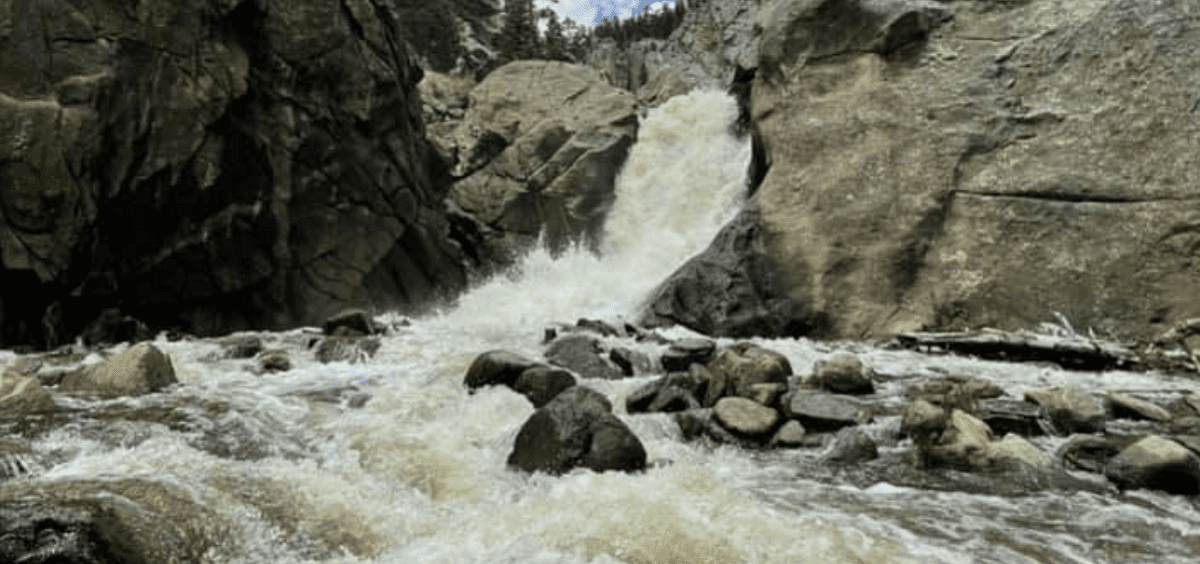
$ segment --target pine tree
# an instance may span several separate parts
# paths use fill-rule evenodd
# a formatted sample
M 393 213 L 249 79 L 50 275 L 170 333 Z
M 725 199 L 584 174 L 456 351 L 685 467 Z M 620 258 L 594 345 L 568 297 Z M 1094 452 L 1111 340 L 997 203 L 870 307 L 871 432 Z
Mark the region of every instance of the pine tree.
M 505 22 L 498 41 L 499 57 L 502 62 L 509 62 L 518 60 L 534 58 L 537 54 L 537 31 L 534 23 L 533 0 L 505 0 Z
M 563 26 L 559 21 L 555 12 L 546 8 L 543 13 L 547 20 L 544 42 L 543 57 L 550 60 L 567 60 L 567 45 Z

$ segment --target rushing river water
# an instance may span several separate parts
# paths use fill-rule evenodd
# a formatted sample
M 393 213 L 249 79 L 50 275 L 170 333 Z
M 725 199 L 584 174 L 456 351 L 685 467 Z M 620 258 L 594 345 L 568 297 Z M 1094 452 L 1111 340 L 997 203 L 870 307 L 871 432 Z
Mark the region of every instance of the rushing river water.
M 602 258 L 587 253 L 533 254 L 515 271 L 467 293 L 451 310 L 403 325 L 397 316 L 378 353 L 364 364 L 316 363 L 307 345 L 316 330 L 261 334 L 266 346 L 288 349 L 293 370 L 255 376 L 251 361 L 223 359 L 220 346 L 210 341 L 155 342 L 172 357 L 182 383 L 163 393 L 107 401 L 57 400 L 78 414 L 34 439 L 24 476 L 0 484 L 0 499 L 90 495 L 128 506 L 152 532 L 200 561 L 263 563 L 684 563 L 951 562 L 1193 562 L 1200 553 L 1200 512 L 1192 499 L 1150 492 L 1098 493 L 1051 490 L 1017 496 L 925 490 L 878 482 L 820 466 L 816 449 L 757 452 L 685 442 L 667 415 L 625 415 L 622 398 L 654 376 L 586 383 L 611 397 L 615 410 L 643 441 L 653 466 L 642 474 L 577 472 L 558 477 L 519 474 L 504 467 L 518 428 L 534 410 L 525 398 L 499 386 L 469 395 L 460 382 L 476 354 L 499 347 L 539 358 L 543 328 L 582 317 L 612 319 L 632 314 L 659 281 L 704 246 L 740 206 L 750 147 L 727 132 L 737 113 L 733 101 L 720 93 L 693 93 L 651 111 L 621 179 Z M 906 381 L 958 372 L 990 379 L 1018 397 L 1023 388 L 1053 383 L 1147 391 L 1197 388 L 1187 379 L 1129 373 L 1070 373 L 1042 365 L 997 363 L 804 340 L 759 341 L 785 354 L 800 373 L 833 350 L 856 351 L 884 377 L 883 392 L 898 395 Z M 895 417 L 870 424 L 873 436 L 894 435 Z M 1052 452 L 1063 439 L 1035 439 L 1042 450 Z M 906 447 L 881 440 L 885 455 Z M 638 344 L 648 352 L 661 352 L 662 345 Z

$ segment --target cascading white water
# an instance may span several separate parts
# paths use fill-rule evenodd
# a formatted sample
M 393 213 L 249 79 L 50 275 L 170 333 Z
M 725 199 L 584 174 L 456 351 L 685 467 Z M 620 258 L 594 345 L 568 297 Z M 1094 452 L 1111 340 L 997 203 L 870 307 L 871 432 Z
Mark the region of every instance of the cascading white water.
M 549 323 L 629 315 L 663 277 L 704 246 L 740 204 L 749 147 L 727 133 L 736 112 L 733 101 L 721 93 L 699 92 L 674 99 L 648 116 L 620 182 L 601 256 L 571 251 L 557 258 L 534 251 L 515 272 L 477 287 L 450 310 L 396 329 L 369 363 L 320 365 L 311 358 L 306 330 L 262 335 L 266 346 L 290 350 L 293 370 L 254 376 L 243 361 L 223 359 L 215 342 L 155 342 L 172 356 L 182 384 L 165 393 L 106 401 L 64 400 L 66 406 L 120 417 L 82 417 L 32 441 L 34 456 L 44 467 L 37 475 L 0 483 L 0 496 L 81 485 L 140 508 L 149 526 L 203 538 L 208 563 L 524 563 L 1065 562 L 1186 562 L 1200 547 L 1200 514 L 1185 502 L 1151 493 L 1123 502 L 1089 494 L 1050 493 L 1014 498 L 931 492 L 882 485 L 865 490 L 803 474 L 815 455 L 798 450 L 760 454 L 683 442 L 675 425 L 663 414 L 627 416 L 622 398 L 651 377 L 586 383 L 612 398 L 615 410 L 644 442 L 650 461 L 671 461 L 640 474 L 573 472 L 561 477 L 527 476 L 504 468 L 518 428 L 534 410 L 524 398 L 503 387 L 467 393 L 460 381 L 478 353 L 498 347 L 538 357 L 542 328 Z M 1164 379 L 1124 373 L 1075 376 L 1050 369 L 856 348 L 878 370 L 917 376 L 944 371 L 982 375 L 1011 389 L 1048 382 L 1152 389 Z M 833 347 L 804 340 L 764 341 L 802 371 Z M 1154 536 L 1146 548 L 1126 531 Z M 371 398 L 357 409 L 349 399 L 361 393 Z

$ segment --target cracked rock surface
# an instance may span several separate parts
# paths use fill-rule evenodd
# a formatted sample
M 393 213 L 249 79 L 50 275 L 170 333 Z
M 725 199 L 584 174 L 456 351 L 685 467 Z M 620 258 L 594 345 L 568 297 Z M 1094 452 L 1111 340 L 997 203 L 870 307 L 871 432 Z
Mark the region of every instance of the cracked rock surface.
M 1199 315 L 1200 169 L 1195 166 L 1200 92 L 1200 8 L 1185 0 L 1146 3 L 1127 0 L 1004 2 L 889 0 L 771 0 L 758 5 L 759 55 L 750 101 L 757 170 L 765 173 L 754 191 L 760 234 L 743 252 L 765 265 L 718 279 L 686 267 L 663 287 L 689 291 L 662 291 L 650 308 L 657 322 L 681 321 L 704 333 L 740 335 L 748 325 L 770 334 L 805 334 L 833 338 L 859 338 L 919 329 L 1018 328 L 1035 326 L 1061 312 L 1072 324 L 1135 339 L 1157 335 L 1177 321 Z M 750 306 L 712 304 L 713 295 L 728 295 Z M 745 319 L 745 312 L 756 310 L 763 322 Z
M 330 314 L 352 306 L 411 309 L 466 285 L 461 249 L 450 238 L 442 202 L 447 184 L 439 175 L 444 168 L 426 144 L 415 87 L 420 78 L 392 3 L 384 0 L 200 0 L 139 2 L 135 7 L 111 0 L 3 3 L 0 14 L 0 174 L 0 342 L 51 346 L 68 340 L 103 308 L 115 306 L 155 326 L 175 326 L 200 334 L 317 323 Z

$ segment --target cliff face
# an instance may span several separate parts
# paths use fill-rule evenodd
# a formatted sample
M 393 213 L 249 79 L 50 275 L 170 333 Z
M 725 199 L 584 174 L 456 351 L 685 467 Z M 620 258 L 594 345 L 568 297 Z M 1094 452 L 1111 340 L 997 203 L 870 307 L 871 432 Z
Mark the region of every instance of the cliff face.
M 1200 39 L 1200 7 L 1186 0 L 1147 3 L 1128 0 L 1024 2 L 927 2 L 911 0 L 775 0 L 762 2 L 756 12 L 760 54 L 750 102 L 761 179 L 754 198 L 761 215 L 762 250 L 771 260 L 766 287 L 791 303 L 790 320 L 774 319 L 775 332 L 802 332 L 836 338 L 870 336 L 920 328 L 1029 327 L 1063 314 L 1077 327 L 1094 327 L 1132 338 L 1153 335 L 1186 318 L 1199 316 L 1200 182 L 1196 156 Z M 704 318 L 689 310 L 697 306 L 675 302 L 665 319 Z M 700 329 L 720 333 L 735 325 L 715 319 Z
M 756 59 L 753 25 L 754 0 L 708 1 L 692 6 L 677 29 L 665 40 L 648 39 L 633 42 L 625 48 L 620 48 L 611 40 L 603 41 L 593 47 L 587 62 L 613 85 L 634 92 L 643 104 L 657 106 L 671 97 L 688 92 L 698 86 L 729 89 L 738 77 L 738 69 L 754 68 Z
M 129 4 L 107 0 L 0 3 L 0 138 L 9 140 L 0 154 L 0 342 L 53 344 L 71 336 L 101 308 L 115 305 L 156 325 L 174 325 L 200 333 L 314 323 L 341 308 L 357 305 L 410 309 L 465 286 L 465 275 L 458 246 L 448 240 L 439 165 L 424 141 L 416 85 L 422 74 L 411 58 L 394 5 L 386 0 L 160 0 Z

